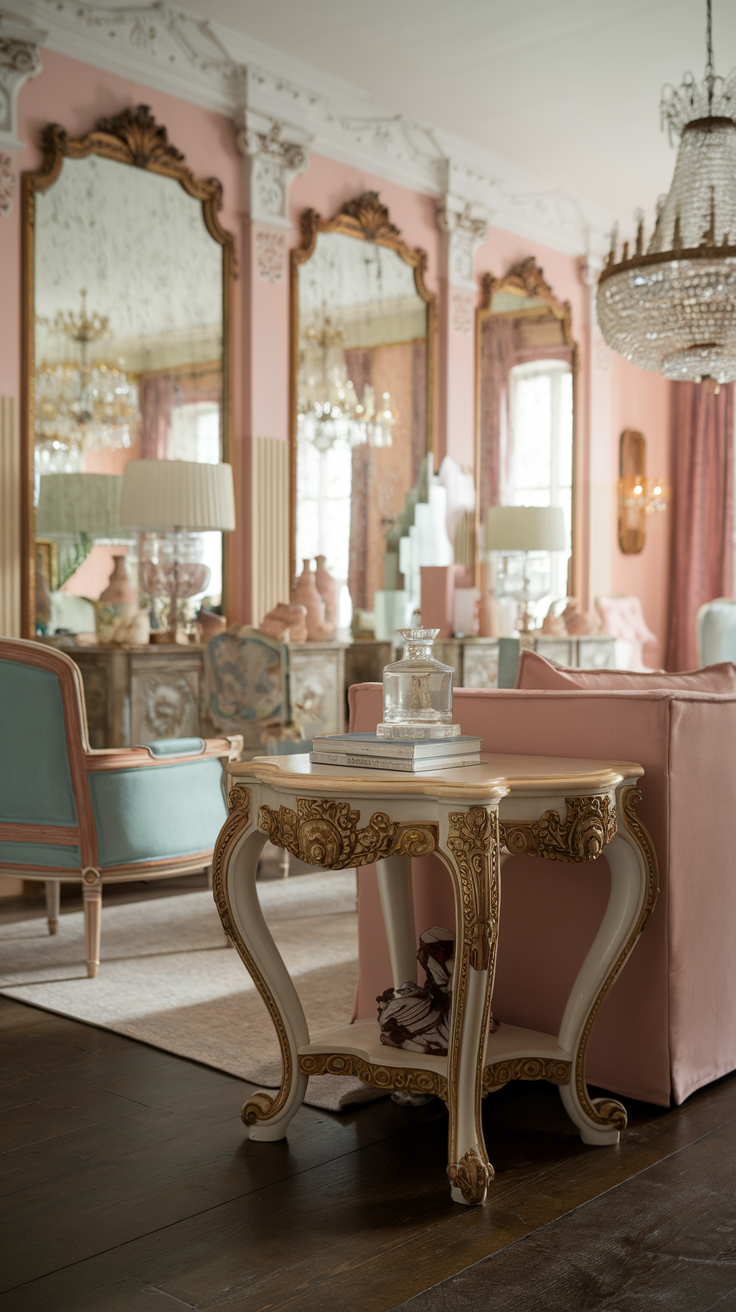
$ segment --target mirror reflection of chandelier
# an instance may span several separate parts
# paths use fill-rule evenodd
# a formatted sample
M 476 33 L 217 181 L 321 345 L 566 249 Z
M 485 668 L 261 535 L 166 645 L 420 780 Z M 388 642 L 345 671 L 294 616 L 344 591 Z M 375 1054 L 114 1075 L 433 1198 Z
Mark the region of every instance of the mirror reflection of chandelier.
M 321 327 L 311 323 L 304 332 L 304 345 L 301 353 L 297 412 L 298 432 L 320 452 L 326 452 L 338 444 L 353 447 L 366 444 L 375 447 L 391 447 L 392 432 L 396 419 L 391 407 L 391 398 L 388 392 L 383 393 L 377 406 L 374 388 L 369 384 L 365 384 L 361 403 L 348 375 L 342 331 L 324 315 Z
M 87 310 L 87 292 L 82 290 L 80 315 L 60 311 L 51 325 L 52 331 L 70 338 L 77 345 L 77 359 L 55 364 L 43 362 L 36 373 L 36 440 L 39 462 L 44 472 L 72 472 L 80 467 L 85 452 L 131 447 L 130 427 L 139 419 L 137 389 L 120 367 L 99 360 L 89 361 L 89 347 L 108 333 L 108 317 Z

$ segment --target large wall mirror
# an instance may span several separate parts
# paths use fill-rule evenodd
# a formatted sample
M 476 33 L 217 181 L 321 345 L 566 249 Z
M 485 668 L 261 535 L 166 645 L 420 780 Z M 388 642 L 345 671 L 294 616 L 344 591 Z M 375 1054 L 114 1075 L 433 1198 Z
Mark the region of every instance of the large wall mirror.
M 402 587 L 398 572 L 397 521 L 405 509 L 408 495 L 426 473 L 425 460 L 433 448 L 435 299 L 424 284 L 425 252 L 406 246 L 376 193 L 366 193 L 326 221 L 311 209 L 302 216 L 302 244 L 292 252 L 292 380 L 291 561 L 293 574 L 303 561 L 323 556 L 331 574 L 345 583 L 339 625 L 344 631 L 352 612 L 373 612 L 375 591 Z
M 126 555 L 132 579 L 146 559 L 154 535 L 133 533 L 119 522 L 124 467 L 130 459 L 171 460 L 214 464 L 227 459 L 229 415 L 229 302 L 234 260 L 232 237 L 220 227 L 221 183 L 197 179 L 144 105 L 101 121 L 84 139 L 70 139 L 62 127 L 52 124 L 42 134 L 43 168 L 23 176 L 24 290 L 24 440 L 25 450 L 23 627 L 26 635 L 94 630 L 94 604 L 108 584 L 115 556 Z M 222 533 L 201 534 L 202 570 L 190 572 L 205 588 L 189 597 L 190 608 L 221 603 L 225 584 Z
M 504 278 L 483 275 L 476 327 L 476 435 L 477 529 L 480 548 L 485 544 L 484 527 L 488 506 L 560 506 L 565 514 L 566 549 L 553 552 L 547 559 L 548 576 L 541 581 L 546 593 L 536 598 L 539 619 L 545 605 L 575 590 L 574 520 L 574 458 L 576 346 L 571 333 L 571 306 L 558 300 L 532 257 L 512 268 Z

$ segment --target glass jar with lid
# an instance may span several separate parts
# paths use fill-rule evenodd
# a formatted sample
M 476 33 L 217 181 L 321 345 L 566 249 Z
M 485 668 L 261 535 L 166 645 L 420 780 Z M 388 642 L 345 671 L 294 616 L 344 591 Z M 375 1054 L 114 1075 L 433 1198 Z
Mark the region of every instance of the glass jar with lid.
M 452 725 L 452 688 L 454 667 L 442 664 L 432 655 L 432 646 L 440 630 L 436 629 L 413 628 L 401 631 L 406 646 L 403 659 L 385 666 L 383 673 L 383 723 L 377 726 L 378 737 L 451 737 L 459 735 L 460 725 Z

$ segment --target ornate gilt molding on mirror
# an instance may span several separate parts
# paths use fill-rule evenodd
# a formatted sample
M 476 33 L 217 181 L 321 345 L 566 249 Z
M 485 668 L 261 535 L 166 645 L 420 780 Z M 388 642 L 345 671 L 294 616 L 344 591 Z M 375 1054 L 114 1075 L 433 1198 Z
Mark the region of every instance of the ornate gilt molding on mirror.
M 63 585 L 101 542 L 120 541 L 119 500 L 123 466 L 131 458 L 177 459 L 211 463 L 228 459 L 231 400 L 230 318 L 235 262 L 234 237 L 221 226 L 222 186 L 216 178 L 198 179 L 145 105 L 100 120 L 86 136 L 72 139 L 60 124 L 49 124 L 40 135 L 44 156 L 40 169 L 22 174 L 22 632 L 29 637 L 66 625 L 66 604 L 72 632 L 81 626 L 83 592 L 60 595 Z M 204 547 L 214 596 L 226 597 L 226 560 L 220 535 Z M 71 524 L 67 491 L 44 474 L 72 473 L 80 522 Z M 53 578 L 45 561 L 61 561 Z M 64 603 L 54 616 L 54 596 Z M 37 532 L 40 493 L 44 505 Z M 37 610 L 36 584 L 43 595 Z
M 300 560 L 323 554 L 332 573 L 347 583 L 353 611 L 372 611 L 374 591 L 402 589 L 398 563 L 399 521 L 410 495 L 427 475 L 427 456 L 434 453 L 437 315 L 435 294 L 425 286 L 426 252 L 406 244 L 377 193 L 367 192 L 345 204 L 331 220 L 310 209 L 301 215 L 301 243 L 291 251 L 290 469 L 290 557 L 292 577 Z
M 533 256 L 514 265 L 502 279 L 487 272 L 480 278 L 480 301 L 476 311 L 475 340 L 475 445 L 476 495 L 475 529 L 478 561 L 483 555 L 482 524 L 489 504 L 563 505 L 570 531 L 571 565 L 568 579 L 563 580 L 561 568 L 553 566 L 552 589 L 575 592 L 578 575 L 575 493 L 576 471 L 576 398 L 578 348 L 572 334 L 570 303 L 558 299 Z M 547 437 L 543 449 L 524 451 L 514 439 L 514 426 L 524 425 L 533 441 L 534 424 L 529 407 L 544 401 Z M 530 484 L 530 473 L 538 479 L 539 486 Z

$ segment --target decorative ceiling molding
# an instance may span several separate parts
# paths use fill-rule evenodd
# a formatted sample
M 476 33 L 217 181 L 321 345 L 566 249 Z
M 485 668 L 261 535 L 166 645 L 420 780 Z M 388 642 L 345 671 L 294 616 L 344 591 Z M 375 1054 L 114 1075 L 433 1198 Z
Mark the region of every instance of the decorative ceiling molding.
M 434 197 L 452 195 L 482 207 L 491 224 L 572 255 L 604 250 L 612 218 L 596 206 L 570 195 L 544 189 L 538 177 L 463 141 L 432 130 L 398 115 L 391 115 L 366 96 L 233 31 L 186 13 L 161 0 L 149 4 L 108 7 L 78 0 L 34 0 L 34 14 L 50 30 L 46 44 L 54 50 L 235 118 L 237 130 L 248 134 L 245 113 L 268 117 L 286 140 L 352 166 Z M 251 173 L 273 171 L 273 153 L 247 150 L 253 161 Z M 7 10 L 29 12 L 28 0 L 3 0 Z

